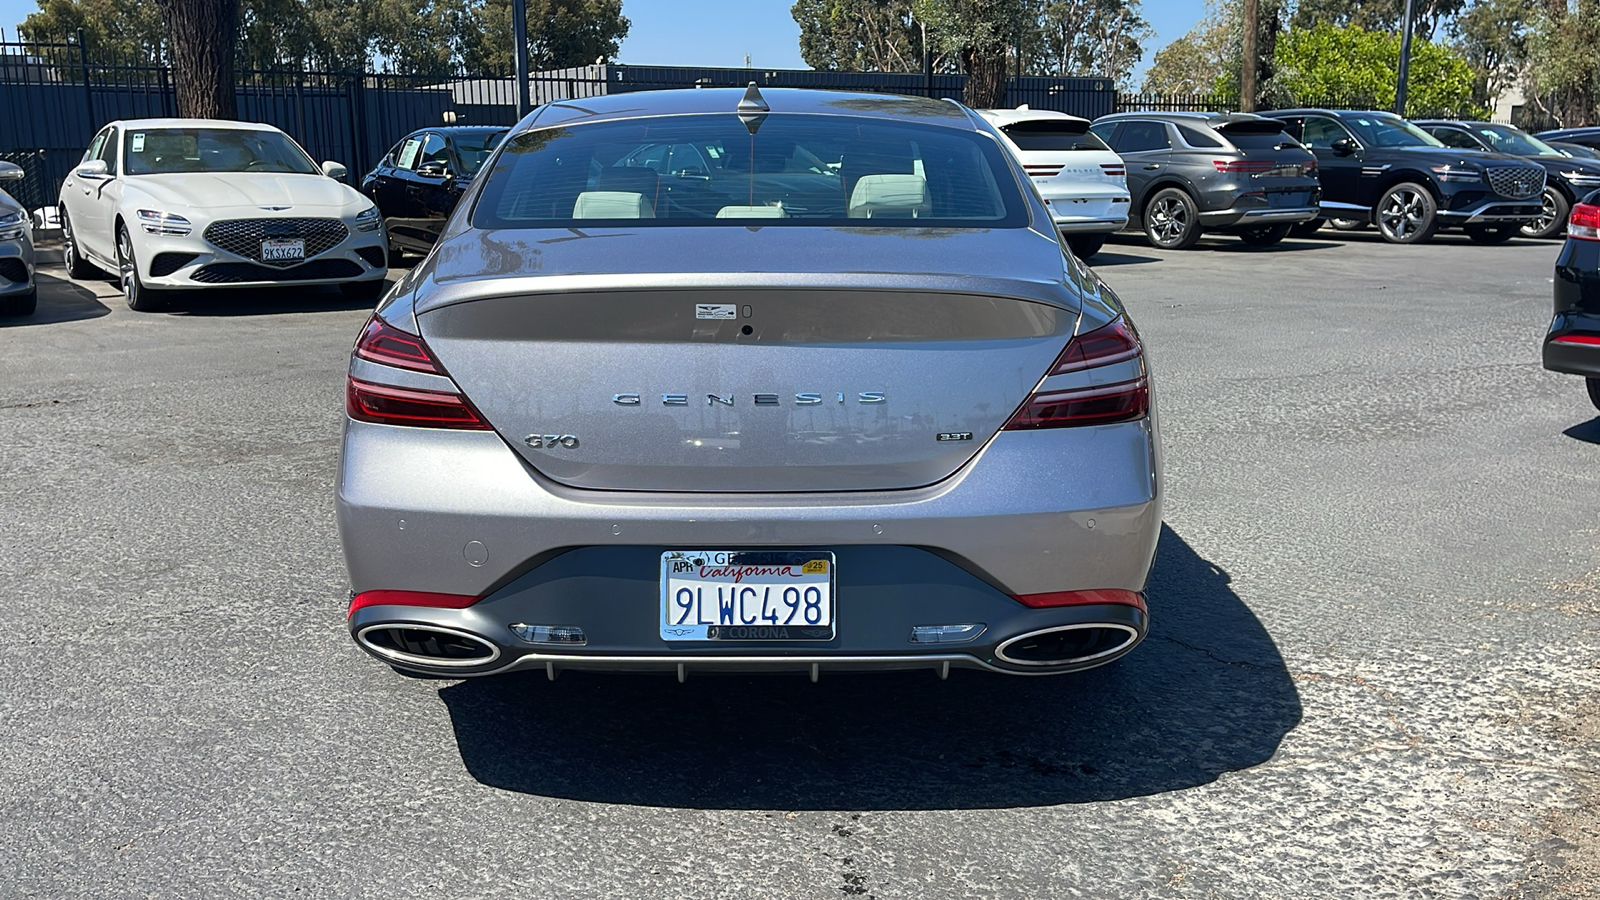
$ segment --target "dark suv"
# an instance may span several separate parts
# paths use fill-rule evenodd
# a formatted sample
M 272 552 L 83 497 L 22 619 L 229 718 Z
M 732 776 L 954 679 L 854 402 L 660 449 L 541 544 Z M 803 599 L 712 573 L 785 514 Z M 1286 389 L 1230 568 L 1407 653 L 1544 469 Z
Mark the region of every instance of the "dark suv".
M 1139 222 L 1152 245 L 1168 249 L 1191 248 L 1208 229 L 1236 234 L 1249 245 L 1269 246 L 1285 238 L 1293 226 L 1318 216 L 1317 159 L 1283 131 L 1282 122 L 1248 114 L 1140 112 L 1115 114 L 1098 119 L 1089 129 L 1121 156 L 1126 163 L 1131 205 L 1130 222 Z
M 1305 109 L 1270 112 L 1266 114 L 1286 122 L 1286 130 L 1317 156 L 1323 192 L 1321 204 L 1324 216 L 1374 224 L 1387 242 L 1411 244 L 1428 240 L 1442 227 L 1463 227 L 1474 242 L 1497 243 L 1515 237 L 1521 225 L 1540 216 L 1546 171 L 1537 164 L 1506 154 L 1450 148 L 1408 121 L 1388 112 Z
M 1600 160 L 1578 159 L 1510 125 L 1492 123 L 1445 120 L 1418 120 L 1413 122 L 1449 147 L 1500 152 L 1524 158 L 1541 165 L 1546 170 L 1547 182 L 1542 196 L 1542 215 L 1521 227 L 1521 234 L 1533 238 L 1559 237 L 1565 230 L 1572 205 L 1600 186 Z

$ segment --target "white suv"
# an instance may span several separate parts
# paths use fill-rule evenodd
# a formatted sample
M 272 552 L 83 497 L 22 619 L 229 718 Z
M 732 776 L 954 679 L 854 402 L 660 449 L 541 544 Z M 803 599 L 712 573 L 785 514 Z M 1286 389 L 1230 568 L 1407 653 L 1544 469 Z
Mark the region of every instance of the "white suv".
M 1109 235 L 1126 227 L 1130 206 L 1124 161 L 1089 130 L 1089 120 L 1049 110 L 1032 110 L 1025 105 L 1012 109 L 977 110 L 1003 133 L 1049 208 L 1055 222 L 1076 256 L 1087 259 L 1099 250 Z

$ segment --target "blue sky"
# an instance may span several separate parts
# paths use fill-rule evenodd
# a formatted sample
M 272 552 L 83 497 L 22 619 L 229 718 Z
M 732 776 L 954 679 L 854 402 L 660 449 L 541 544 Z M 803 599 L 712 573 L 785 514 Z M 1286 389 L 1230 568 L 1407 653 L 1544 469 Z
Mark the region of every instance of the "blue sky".
M 793 0 L 624 0 L 624 13 L 632 22 L 632 32 L 621 47 L 620 60 L 630 64 L 681 65 L 742 67 L 745 55 L 750 54 L 752 65 L 763 68 L 805 68 L 798 52 L 798 28 L 789 13 Z M 1158 47 L 1182 35 L 1204 15 L 1203 0 L 1144 0 L 1144 14 L 1156 30 L 1156 37 L 1146 45 L 1145 65 Z M 9 39 L 15 37 L 15 25 L 38 7 L 36 0 L 0 0 L 0 24 Z

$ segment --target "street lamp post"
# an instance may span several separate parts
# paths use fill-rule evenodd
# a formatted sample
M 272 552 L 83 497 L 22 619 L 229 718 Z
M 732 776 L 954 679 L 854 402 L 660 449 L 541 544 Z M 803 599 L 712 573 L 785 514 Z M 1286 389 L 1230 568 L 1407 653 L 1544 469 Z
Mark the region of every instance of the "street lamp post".
M 528 114 L 530 109 L 526 14 L 526 0 L 512 0 L 512 13 L 516 90 L 516 114 L 519 121 Z

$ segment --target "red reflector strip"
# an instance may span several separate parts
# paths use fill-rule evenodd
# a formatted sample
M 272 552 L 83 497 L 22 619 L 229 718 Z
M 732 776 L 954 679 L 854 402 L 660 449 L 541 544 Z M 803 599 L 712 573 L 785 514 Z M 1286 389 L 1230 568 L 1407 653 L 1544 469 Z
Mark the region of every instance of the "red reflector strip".
M 1600 335 L 1574 334 L 1567 334 L 1552 339 L 1552 343 L 1562 343 L 1600 346 Z
M 1148 612 L 1146 601 L 1141 593 L 1133 591 L 1117 589 L 1098 589 L 1092 590 L 1051 592 L 1021 595 L 1013 595 L 1013 599 L 1031 608 L 1045 608 L 1097 604 L 1115 604 L 1133 606 L 1144 612 Z
M 489 426 L 459 394 L 419 390 L 374 384 L 349 378 L 346 401 L 347 412 L 352 419 L 379 424 L 475 430 L 488 430 Z
M 1013 416 L 1003 430 L 1012 430 L 1102 425 L 1136 420 L 1147 416 L 1149 408 L 1149 391 L 1146 379 L 1140 378 L 1133 381 L 1082 390 L 1063 391 L 1033 395 Z
M 374 590 L 360 593 L 351 600 L 347 613 L 347 618 L 363 608 L 378 605 L 395 605 L 421 607 L 459 609 L 469 607 L 482 598 L 476 596 L 399 590 Z

